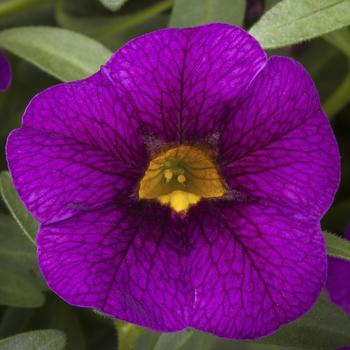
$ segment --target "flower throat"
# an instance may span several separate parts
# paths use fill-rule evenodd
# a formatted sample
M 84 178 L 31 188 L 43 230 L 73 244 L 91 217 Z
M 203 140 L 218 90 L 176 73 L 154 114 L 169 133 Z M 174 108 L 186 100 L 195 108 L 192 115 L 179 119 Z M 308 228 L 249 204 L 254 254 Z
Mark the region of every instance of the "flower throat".
M 187 145 L 179 145 L 181 146 L 171 148 L 159 154 L 151 160 L 147 169 L 141 181 L 138 194 L 140 199 L 158 200 L 161 204 L 170 206 L 177 213 L 185 212 L 192 206 L 196 204 L 203 198 L 219 198 L 224 196 L 227 191 L 214 162 L 212 159 L 210 151 Z

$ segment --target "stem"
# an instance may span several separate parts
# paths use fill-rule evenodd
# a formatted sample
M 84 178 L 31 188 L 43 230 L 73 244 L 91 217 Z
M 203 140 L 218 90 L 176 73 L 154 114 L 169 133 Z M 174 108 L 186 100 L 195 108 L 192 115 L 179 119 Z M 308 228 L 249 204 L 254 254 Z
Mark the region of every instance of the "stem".
M 7 1 L 3 3 L 0 3 L 0 16 L 10 15 L 12 14 L 26 9 L 32 7 L 39 5 L 39 4 L 49 2 L 46 0 L 13 0 L 11 1 Z
M 325 102 L 323 106 L 330 120 L 334 118 L 334 116 L 344 108 L 350 101 L 350 72 L 348 72 L 348 73 L 344 80 L 343 81 L 335 91 Z
M 129 16 L 126 18 L 117 22 L 104 26 L 89 34 L 91 37 L 98 38 L 114 32 L 121 31 L 127 29 L 145 21 L 153 17 L 162 12 L 171 8 L 173 4 L 173 0 L 164 0 L 160 2 L 134 14 Z

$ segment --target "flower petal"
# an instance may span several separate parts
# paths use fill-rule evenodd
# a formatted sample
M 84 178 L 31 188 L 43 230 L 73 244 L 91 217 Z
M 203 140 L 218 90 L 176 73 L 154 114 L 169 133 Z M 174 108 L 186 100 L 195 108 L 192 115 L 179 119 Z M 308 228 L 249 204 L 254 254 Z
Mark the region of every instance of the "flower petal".
M 293 207 L 300 211 L 321 218 L 330 205 L 340 181 L 339 151 L 330 124 L 321 108 L 319 98 L 313 82 L 301 65 L 290 59 L 281 57 L 272 57 L 255 78 L 250 87 L 246 99 L 221 136 L 221 143 L 219 151 L 219 163 L 225 179 L 233 190 L 255 197 L 263 198 L 272 202 Z
M 342 259 L 328 256 L 328 267 L 327 288 L 329 296 L 333 303 L 334 303 L 346 312 L 350 314 L 350 261 Z M 348 225 L 347 229 L 344 236 L 345 239 L 350 240 L 350 225 Z
M 120 113 L 115 90 L 108 80 L 101 73 L 96 74 L 84 80 L 56 85 L 44 91 L 33 98 L 25 111 L 23 118 L 23 127 L 48 131 L 71 138 L 109 153 L 124 162 L 139 165 L 145 163 L 146 150 L 142 143 L 136 145 L 139 147 L 133 147 L 133 141 L 138 139 L 137 130 L 132 124 L 132 119 L 125 120 Z
M 131 169 L 126 170 L 126 166 L 109 154 L 86 144 L 82 144 L 71 138 L 35 129 L 22 128 L 11 133 L 8 140 L 7 149 L 8 161 L 14 183 L 22 200 L 37 219 L 42 222 L 50 222 L 64 219 L 82 211 L 86 211 L 98 207 L 118 198 L 129 198 L 136 183 L 139 175 Z M 122 172 L 127 170 L 128 178 Z
M 11 82 L 12 78 L 12 74 L 11 67 L 9 62 L 4 55 L 0 53 L 0 91 L 4 91 L 7 90 Z
M 187 267 L 182 259 L 186 259 L 186 248 L 183 237 L 167 231 L 169 211 L 157 205 L 157 209 L 166 213 L 149 211 L 147 206 L 140 204 L 121 207 L 111 206 L 88 213 L 84 213 L 62 222 L 41 226 L 38 238 L 38 248 L 40 268 L 50 288 L 68 303 L 79 306 L 91 307 L 112 316 L 160 331 L 176 331 L 185 327 L 187 318 L 185 306 L 190 305 L 191 288 L 185 277 Z
M 252 339 L 267 335 L 278 329 L 281 325 L 291 322 L 309 310 L 318 297 L 325 282 L 326 274 L 326 250 L 319 223 L 306 222 L 289 210 L 267 206 L 261 203 L 241 204 L 219 204 L 215 207 L 209 205 L 196 220 L 200 223 L 200 229 L 196 237 L 196 245 L 192 257 L 192 272 L 195 294 L 194 314 L 190 326 L 224 337 L 242 339 Z
M 257 41 L 242 29 L 226 24 L 212 24 L 193 28 L 160 30 L 132 40 L 117 52 L 102 70 L 115 86 L 120 96 L 120 102 L 124 107 L 124 114 L 137 118 L 143 126 L 144 133 L 157 139 L 169 142 L 193 142 L 207 135 L 209 131 L 221 127 L 223 122 L 251 80 L 266 60 L 266 56 Z

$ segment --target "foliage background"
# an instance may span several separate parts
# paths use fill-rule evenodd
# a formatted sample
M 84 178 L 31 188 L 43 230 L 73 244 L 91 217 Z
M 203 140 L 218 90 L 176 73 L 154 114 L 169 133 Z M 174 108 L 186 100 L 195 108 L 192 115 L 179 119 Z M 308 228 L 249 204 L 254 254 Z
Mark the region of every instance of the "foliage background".
M 37 224 L 19 201 L 7 172 L 4 148 L 8 133 L 20 125 L 20 119 L 26 105 L 35 94 L 59 82 L 79 79 L 94 73 L 121 44 L 136 36 L 166 26 L 190 26 L 212 22 L 226 22 L 244 27 L 257 37 L 269 54 L 288 55 L 300 61 L 312 76 L 318 88 L 324 107 L 328 114 L 338 140 L 342 157 L 342 182 L 334 204 L 322 222 L 323 229 L 337 235 L 325 234 L 329 254 L 350 260 L 350 245 L 339 237 L 350 219 L 350 34 L 348 27 L 350 23 L 350 0 L 127 0 L 0 0 L 0 50 L 4 51 L 12 64 L 13 80 L 11 88 L 0 96 L 0 186 L 3 201 L 0 202 L 0 349 L 47 350 L 102 350 L 106 349 L 165 350 L 177 349 L 188 350 L 219 350 L 333 349 L 350 344 L 350 317 L 329 302 L 326 292 L 312 311 L 301 319 L 270 336 L 255 342 L 238 342 L 223 340 L 190 330 L 174 334 L 157 334 L 107 318 L 93 311 L 70 307 L 48 290 L 38 270 L 36 259 L 35 239 Z

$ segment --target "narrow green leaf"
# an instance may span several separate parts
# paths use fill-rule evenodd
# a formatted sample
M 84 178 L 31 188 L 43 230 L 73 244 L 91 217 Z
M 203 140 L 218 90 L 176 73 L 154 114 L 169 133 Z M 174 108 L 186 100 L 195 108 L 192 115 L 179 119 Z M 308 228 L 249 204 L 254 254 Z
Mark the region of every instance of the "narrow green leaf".
M 157 343 L 160 336 L 160 333 L 156 333 L 145 329 L 140 335 L 134 347 L 134 350 L 153 350 L 156 343 Z
M 350 32 L 348 28 L 347 27 L 330 33 L 325 35 L 324 39 L 344 53 L 344 54 L 350 58 Z M 349 10 L 350 12 L 350 7 Z
M 0 340 L 7 337 L 27 331 L 29 329 L 33 329 L 32 319 L 36 312 L 41 309 L 25 308 L 19 308 L 7 307 L 2 314 L 0 322 Z
M 144 331 L 139 338 L 138 342 L 134 348 L 134 350 L 178 350 L 182 349 L 185 344 L 189 341 L 194 334 L 194 332 L 190 329 L 175 333 L 156 333 L 145 330 Z
M 56 24 L 52 15 L 52 12 L 54 8 L 54 2 L 57 0 L 44 0 L 37 6 L 31 7 L 19 12 L 17 11 L 5 16 L 0 16 L 0 30 L 17 27 L 26 26 L 55 26 Z M 0 0 L 1 2 L 5 0 Z M 11 63 L 13 61 L 11 58 Z
M 34 7 L 40 4 L 47 2 L 47 0 L 2 0 L 0 3 L 0 16 L 7 16 L 16 13 L 20 11 L 26 10 L 32 7 Z
M 216 22 L 231 23 L 240 26 L 242 25 L 244 17 L 246 4 L 245 0 L 234 0 L 236 1 L 228 0 L 175 0 L 175 4 L 171 15 L 169 27 L 187 27 Z
M 39 307 L 43 305 L 45 301 L 45 296 L 35 282 L 32 276 L 25 271 L 23 271 L 20 267 L 1 261 L 0 278 L 0 304 L 16 307 L 33 308 Z
M 177 350 L 181 349 L 181 347 L 185 345 L 193 335 L 193 331 L 188 329 L 180 332 L 174 333 L 165 334 L 161 334 L 158 340 L 153 349 L 154 350 Z
M 225 350 L 221 346 L 218 348 L 214 346 L 214 344 L 217 340 L 218 339 L 211 336 L 203 336 L 203 333 L 197 332 L 193 332 L 193 334 L 188 340 L 181 348 L 180 350 L 216 350 L 220 349 L 221 350 Z M 231 342 L 229 346 L 229 350 L 247 350 L 245 346 L 249 344 L 235 343 L 237 342 L 233 343 Z M 262 349 L 258 348 L 260 349 L 258 350 L 264 350 Z M 269 349 L 267 350 L 271 350 L 273 349 Z M 283 349 L 279 349 L 277 350 L 281 350 Z M 261 345 L 258 346 L 261 347 Z
M 0 350 L 63 350 L 66 342 L 65 336 L 61 331 L 55 330 L 37 330 L 20 334 L 4 339 L 0 340 Z
M 36 308 L 42 306 L 45 301 L 45 297 L 42 291 L 42 283 L 40 274 L 38 270 L 35 247 L 23 234 L 15 221 L 9 216 L 0 213 L 0 304 L 16 307 L 31 308 Z
M 52 27 L 39 27 L 21 27 L 9 29 L 0 32 L 0 47 L 9 51 L 30 62 L 49 74 L 63 81 L 68 81 L 82 79 L 96 72 L 102 64 L 106 63 L 112 52 L 96 41 L 83 35 L 68 30 Z
M 61 300 L 54 296 L 50 296 L 45 305 L 38 313 L 39 318 L 42 323 L 38 328 L 46 327 L 62 331 L 66 336 L 67 344 L 64 350 L 87 350 L 87 345 L 82 325 L 77 315 L 77 309 L 72 307 Z M 89 333 L 90 338 L 91 333 Z
M 128 323 L 120 320 L 115 320 L 115 326 L 117 330 L 118 336 L 118 350 L 132 350 L 137 342 L 138 339 L 140 335 L 143 331 L 143 329 L 133 324 Z
M 347 105 L 350 101 L 350 71 L 345 77 L 341 84 L 339 85 L 332 95 L 328 97 L 328 98 L 323 105 L 323 107 L 326 113 L 330 119 L 331 119 Z
M 301 1 L 289 0 L 283 0 L 270 10 L 251 28 L 250 33 L 257 38 L 264 48 L 268 49 L 281 47 L 293 44 L 317 37 L 344 27 L 350 24 L 350 0 L 305 0 Z
M 309 313 L 297 321 L 292 323 L 278 331 L 277 333 L 271 336 L 263 338 L 258 342 L 260 343 L 299 347 L 305 349 L 332 350 L 350 344 L 350 318 L 333 304 L 329 301 L 327 296 L 323 295 Z
M 98 38 L 114 33 L 118 33 L 121 31 L 128 29 L 145 22 L 165 11 L 172 7 L 173 0 L 162 0 L 143 9 L 135 12 L 134 13 L 116 18 L 111 22 L 104 25 L 89 33 L 89 35 L 93 37 Z
M 7 215 L 0 213 L 0 257 L 1 261 L 10 261 L 19 264 L 28 265 L 26 266 L 36 264 L 36 249 L 34 245 L 24 236 L 20 229 L 18 225 L 13 218 Z
M 327 248 L 327 254 L 330 256 L 336 257 L 348 260 L 350 260 L 350 242 L 335 235 L 327 232 L 324 232 Z
M 116 11 L 122 7 L 127 1 L 128 0 L 100 0 L 100 1 L 103 5 L 104 6 L 111 11 Z
M 300 57 L 297 58 L 303 65 L 311 75 L 317 84 L 316 78 L 320 76 L 322 72 L 327 66 L 338 54 L 338 50 L 332 46 L 328 44 L 325 40 L 319 39 L 314 39 L 311 44 L 307 51 Z M 329 83 L 326 80 L 325 83 Z
M 224 350 L 232 349 L 236 344 L 245 346 L 248 342 L 256 344 L 268 344 L 271 346 L 277 346 L 296 347 L 301 349 L 324 350 L 334 350 L 340 347 L 350 344 L 350 318 L 345 313 L 330 302 L 327 295 L 322 295 L 315 305 L 308 313 L 298 320 L 291 323 L 283 327 L 271 336 L 264 337 L 255 341 L 246 341 L 236 342 L 215 338 L 206 334 L 200 334 L 200 337 L 204 337 L 208 341 L 212 343 L 211 350 L 219 349 Z M 239 345 L 236 349 L 241 349 Z
M 64 28 L 80 32 L 95 38 L 99 38 L 109 47 L 116 49 L 120 47 L 128 41 L 142 34 L 163 28 L 167 25 L 169 16 L 163 12 L 172 8 L 172 0 L 163 0 L 156 2 L 152 1 L 142 2 L 138 1 L 134 2 L 129 1 L 120 13 L 112 14 L 107 14 L 93 7 L 91 2 L 86 2 L 86 0 L 74 0 L 74 2 L 67 0 L 57 0 L 56 5 L 55 17 L 58 23 Z
M 40 273 L 37 260 L 36 247 L 23 233 L 20 227 L 12 217 L 0 213 L 0 265 L 3 271 L 1 274 L 0 287 L 0 303 L 13 306 L 34 307 L 40 306 L 43 302 L 43 296 L 42 291 L 45 291 L 47 287 Z M 27 296 L 26 290 L 20 290 L 21 286 L 28 286 L 30 292 Z M 9 283 L 7 286 L 7 280 Z
M 38 225 L 37 221 L 33 218 L 19 198 L 17 193 L 13 186 L 11 178 L 8 172 L 2 172 L 0 175 L 0 190 L 2 197 L 11 213 L 23 231 L 31 241 L 35 244 L 35 239 L 38 229 Z

